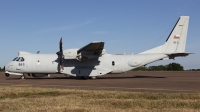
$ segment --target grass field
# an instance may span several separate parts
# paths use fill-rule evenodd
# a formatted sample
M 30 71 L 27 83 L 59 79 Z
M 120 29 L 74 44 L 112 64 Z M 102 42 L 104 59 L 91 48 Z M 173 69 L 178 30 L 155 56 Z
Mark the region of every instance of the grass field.
M 103 112 L 118 111 L 122 112 L 141 111 L 200 111 L 200 93 L 144 93 L 132 92 L 110 91 L 84 90 L 66 89 L 47 88 L 29 87 L 2 86 L 0 86 L 0 111 L 11 112 L 9 111 L 32 112 L 41 112 L 45 111 L 54 112 L 67 111 L 82 112 L 86 111 L 93 112 Z

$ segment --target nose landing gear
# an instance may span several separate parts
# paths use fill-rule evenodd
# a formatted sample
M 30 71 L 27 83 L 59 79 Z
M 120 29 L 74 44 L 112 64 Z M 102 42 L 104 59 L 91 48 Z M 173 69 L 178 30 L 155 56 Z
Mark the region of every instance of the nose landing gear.
M 6 74 L 5 72 L 5 76 L 8 77 L 11 75 L 7 73 Z

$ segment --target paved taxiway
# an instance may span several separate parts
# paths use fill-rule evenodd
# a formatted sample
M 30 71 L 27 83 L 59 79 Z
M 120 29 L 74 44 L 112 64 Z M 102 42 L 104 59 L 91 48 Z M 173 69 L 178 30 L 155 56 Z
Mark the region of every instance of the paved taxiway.
M 200 72 L 133 72 L 131 71 L 126 73 L 120 74 L 109 74 L 99 77 L 95 80 L 91 79 L 85 80 L 77 79 L 73 77 L 67 77 L 61 74 L 52 74 L 51 77 L 38 78 L 34 78 L 30 76 L 26 75 L 28 79 L 24 80 L 19 80 L 19 76 L 15 76 L 5 77 L 4 73 L 0 71 L 0 85 L 21 86 L 30 86 L 45 87 L 66 88 L 84 89 L 105 90 L 120 90 L 124 91 L 145 92 L 170 92 L 174 93 L 185 92 L 189 93 L 192 92 L 200 92 Z

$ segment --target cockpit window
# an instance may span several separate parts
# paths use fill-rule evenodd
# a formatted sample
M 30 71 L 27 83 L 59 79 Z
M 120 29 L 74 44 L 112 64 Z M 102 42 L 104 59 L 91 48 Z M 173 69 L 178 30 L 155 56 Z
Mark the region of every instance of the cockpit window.
M 12 60 L 15 61 L 22 62 L 26 60 L 22 57 L 17 57 Z
M 19 57 L 17 57 L 12 60 L 13 61 L 14 61 Z
M 20 57 L 19 57 L 15 60 L 18 61 L 20 60 Z
M 19 62 L 23 62 L 24 60 L 24 58 L 22 56 L 19 61 Z

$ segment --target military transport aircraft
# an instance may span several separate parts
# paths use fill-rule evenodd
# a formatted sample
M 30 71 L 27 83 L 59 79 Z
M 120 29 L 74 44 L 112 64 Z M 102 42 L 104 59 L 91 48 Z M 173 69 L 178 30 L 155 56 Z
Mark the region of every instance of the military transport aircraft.
M 117 55 L 107 54 L 104 48 L 104 42 L 93 42 L 79 49 L 70 49 L 62 50 L 62 37 L 59 44 L 60 51 L 55 54 L 39 54 L 39 51 L 37 54 L 33 54 L 26 52 L 19 51 L 18 56 L 5 66 L 5 74 L 8 78 L 9 75 L 19 75 L 22 79 L 26 77 L 24 74 L 28 74 L 29 76 L 38 77 L 42 77 L 49 76 L 49 74 L 59 73 L 73 76 L 83 78 L 81 79 L 86 79 L 90 78 L 94 79 L 98 76 L 101 76 L 106 74 L 115 73 L 123 73 L 132 69 L 149 64 L 150 63 L 160 60 L 169 59 L 174 59 L 175 57 L 186 56 L 192 53 L 186 53 L 185 50 L 187 34 L 189 21 L 189 16 L 180 16 L 180 17 L 163 45 L 154 48 L 140 53 L 136 55 Z

